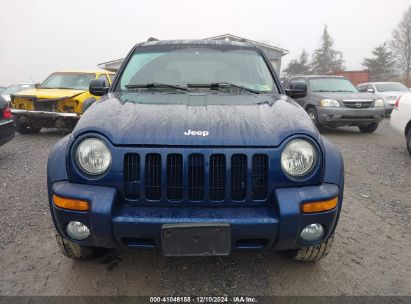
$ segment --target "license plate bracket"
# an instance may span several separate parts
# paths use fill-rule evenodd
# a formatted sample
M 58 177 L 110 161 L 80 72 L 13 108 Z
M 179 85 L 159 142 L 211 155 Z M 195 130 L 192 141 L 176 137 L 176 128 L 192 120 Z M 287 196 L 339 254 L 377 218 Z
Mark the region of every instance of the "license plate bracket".
M 161 229 L 162 249 L 164 256 L 225 256 L 230 254 L 231 250 L 231 230 L 229 224 L 221 223 L 203 223 L 187 224 L 164 224 Z

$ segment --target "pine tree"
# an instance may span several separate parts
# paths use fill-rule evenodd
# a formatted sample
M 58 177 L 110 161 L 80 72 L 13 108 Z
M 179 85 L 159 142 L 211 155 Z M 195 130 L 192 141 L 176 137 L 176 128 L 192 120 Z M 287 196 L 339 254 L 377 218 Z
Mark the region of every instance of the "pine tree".
M 370 75 L 373 81 L 381 81 L 385 80 L 390 77 L 393 71 L 395 63 L 395 59 L 393 57 L 393 53 L 389 49 L 387 42 L 385 42 L 378 46 L 372 51 L 373 57 L 364 59 L 362 65 L 370 71 Z
M 313 58 L 311 64 L 313 72 L 317 74 L 326 74 L 345 69 L 343 57 L 342 53 L 333 49 L 333 40 L 329 34 L 327 26 L 325 24 L 322 38 L 321 47 L 315 50 L 313 54 Z
M 298 59 L 294 59 L 290 61 L 287 67 L 283 72 L 287 77 L 298 74 L 310 74 L 311 69 L 309 59 L 309 54 L 304 50 L 303 50 Z

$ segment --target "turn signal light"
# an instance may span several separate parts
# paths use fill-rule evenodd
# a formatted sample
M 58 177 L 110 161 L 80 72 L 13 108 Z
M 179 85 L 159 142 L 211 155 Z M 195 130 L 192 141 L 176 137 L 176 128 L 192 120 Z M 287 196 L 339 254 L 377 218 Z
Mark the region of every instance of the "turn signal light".
M 400 95 L 397 99 L 395 103 L 394 107 L 397 111 L 399 109 L 399 105 L 402 95 Z
M 60 208 L 65 209 L 79 211 L 87 211 L 90 209 L 89 204 L 87 201 L 82 200 L 72 199 L 60 197 L 54 194 L 53 195 L 53 201 L 56 206 Z
M 316 213 L 328 211 L 333 209 L 337 206 L 338 200 L 338 196 L 334 198 L 329 200 L 324 201 L 320 201 L 304 203 L 302 206 L 302 212 L 305 213 Z

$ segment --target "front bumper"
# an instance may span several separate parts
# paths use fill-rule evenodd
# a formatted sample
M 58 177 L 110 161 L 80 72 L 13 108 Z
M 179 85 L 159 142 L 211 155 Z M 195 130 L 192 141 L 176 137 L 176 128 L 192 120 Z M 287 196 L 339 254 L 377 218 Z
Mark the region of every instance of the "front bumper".
M 15 134 L 15 128 L 16 130 L 15 124 L 13 120 L 4 120 L 0 119 L 0 146 L 8 142 L 14 138 Z
M 12 113 L 15 117 L 18 122 L 28 122 L 31 126 L 36 127 L 50 127 L 48 128 L 57 127 L 73 127 L 80 117 L 77 113 L 50 112 L 46 111 L 33 111 L 17 109 L 11 109 Z
M 330 236 L 333 232 L 337 223 L 342 202 L 342 195 L 338 186 L 331 184 L 326 184 L 296 188 L 289 188 L 275 189 L 271 205 L 251 207 L 145 207 L 120 205 L 118 192 L 115 188 L 71 183 L 66 181 L 55 182 L 51 187 L 49 195 L 51 211 L 56 228 L 63 237 L 70 239 L 66 232 L 66 226 L 71 221 L 79 221 L 87 225 L 91 231 L 90 237 L 82 241 L 73 241 L 81 245 L 85 245 L 110 248 L 128 248 L 161 249 L 161 229 L 164 224 L 229 224 L 231 229 L 231 251 L 260 250 L 268 249 L 283 250 L 298 248 L 319 243 Z M 326 200 L 339 196 L 339 203 L 335 209 L 323 213 L 303 214 L 300 210 L 301 204 L 308 201 Z M 86 212 L 73 211 L 61 209 L 55 206 L 52 200 L 52 194 L 68 198 L 87 200 L 91 206 L 90 211 Z M 316 243 L 305 243 L 299 236 L 302 229 L 312 223 L 321 223 L 325 229 L 324 237 Z
M 358 109 L 341 107 L 325 107 L 317 106 L 316 108 L 318 116 L 318 119 L 321 124 L 336 125 L 351 125 L 355 126 L 364 125 L 380 122 L 385 116 L 385 108 L 383 107 Z

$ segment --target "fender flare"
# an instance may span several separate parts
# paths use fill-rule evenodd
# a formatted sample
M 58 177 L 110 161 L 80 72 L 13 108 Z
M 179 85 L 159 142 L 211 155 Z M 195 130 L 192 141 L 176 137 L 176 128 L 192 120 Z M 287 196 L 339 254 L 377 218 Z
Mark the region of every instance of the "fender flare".
M 84 113 L 97 99 L 94 97 L 90 97 L 86 99 L 82 104 L 82 113 Z

